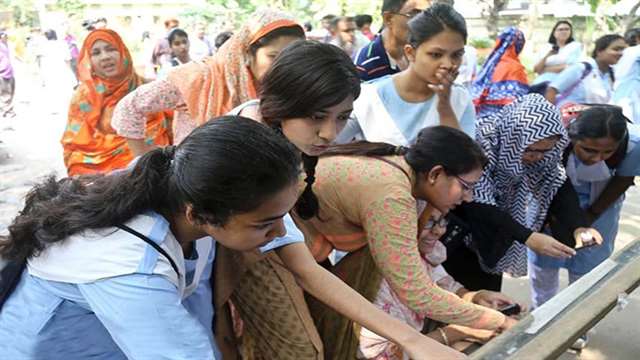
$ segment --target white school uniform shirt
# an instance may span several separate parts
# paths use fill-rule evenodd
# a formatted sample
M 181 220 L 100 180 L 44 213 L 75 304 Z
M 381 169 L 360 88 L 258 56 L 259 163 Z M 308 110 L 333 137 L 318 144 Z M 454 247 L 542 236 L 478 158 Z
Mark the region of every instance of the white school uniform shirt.
M 360 97 L 354 102 L 354 109 L 350 119 L 336 139 L 336 143 L 347 143 L 353 139 L 360 140 L 366 140 L 370 142 L 383 142 L 396 145 L 408 146 L 415 141 L 416 134 L 412 134 L 415 138 L 409 138 L 404 135 L 397 124 L 401 119 L 394 119 L 388 111 L 379 95 L 377 81 L 362 84 Z M 462 119 L 464 113 L 472 100 L 470 93 L 462 86 L 454 84 L 451 89 L 450 101 L 458 122 Z M 434 95 L 435 101 L 422 119 L 411 119 L 411 121 L 419 121 L 420 125 L 416 128 L 422 129 L 426 127 L 440 125 L 440 118 L 437 108 L 438 95 Z
M 193 279 L 189 285 L 185 284 L 185 270 L 184 255 L 180 244 L 170 231 L 166 231 L 163 241 L 159 245 L 172 259 L 177 266 L 180 276 L 176 273 L 168 259 L 134 235 L 116 228 L 106 228 L 102 229 L 90 229 L 71 236 L 63 242 L 53 243 L 40 256 L 29 259 L 27 268 L 30 274 L 46 280 L 70 283 L 89 283 L 108 278 L 136 273 L 146 252 L 156 252 L 158 256 L 152 271 L 153 275 L 161 275 L 175 285 L 182 299 L 188 297 L 196 288 L 211 252 L 215 250 L 212 238 L 208 236 L 195 241 L 196 250 L 199 255 L 195 268 Z M 153 214 L 151 213 L 136 216 L 124 224 L 143 234 L 149 234 L 154 232 L 153 226 L 159 226 Z

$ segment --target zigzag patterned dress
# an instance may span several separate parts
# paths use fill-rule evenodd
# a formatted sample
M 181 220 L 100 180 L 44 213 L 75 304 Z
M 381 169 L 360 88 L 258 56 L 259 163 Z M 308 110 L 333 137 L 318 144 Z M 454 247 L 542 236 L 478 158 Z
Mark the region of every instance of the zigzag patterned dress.
M 559 110 L 538 94 L 531 94 L 523 97 L 491 116 L 480 120 L 478 124 L 476 140 L 480 143 L 489 159 L 482 176 L 474 190 L 474 201 L 486 204 L 494 205 L 507 212 L 520 224 L 534 231 L 540 231 L 542 227 L 552 200 L 566 179 L 566 174 L 561 162 L 562 151 L 570 141 L 562 124 Z M 495 267 L 490 269 L 480 262 L 488 272 L 498 274 L 506 272 L 514 276 L 523 276 L 527 274 L 527 261 L 526 246 L 515 240 L 504 256 L 500 259 Z M 543 159 L 532 165 L 522 163 L 523 154 L 529 145 L 552 136 L 560 136 L 559 140 L 551 151 L 546 152 Z M 473 242 L 468 237 L 467 242 Z

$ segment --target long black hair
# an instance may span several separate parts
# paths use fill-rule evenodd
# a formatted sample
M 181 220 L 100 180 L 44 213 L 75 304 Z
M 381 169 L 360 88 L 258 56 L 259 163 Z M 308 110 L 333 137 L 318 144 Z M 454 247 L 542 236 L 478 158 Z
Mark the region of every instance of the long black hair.
M 581 112 L 575 120 L 568 126 L 568 134 L 570 139 L 574 142 L 585 139 L 611 138 L 619 144 L 619 146 L 611 157 L 605 161 L 611 167 L 616 167 L 611 164 L 617 164 L 625 158 L 629 136 L 627 124 L 630 120 L 623 114 L 622 108 L 613 105 L 601 104 L 596 104 Z
M 402 155 L 415 173 L 427 173 L 436 166 L 440 165 L 449 176 L 460 176 L 482 167 L 486 164 L 488 160 L 481 147 L 470 137 L 462 131 L 448 126 L 439 125 L 425 128 L 420 131 L 414 144 L 408 147 L 391 145 L 386 143 L 375 143 L 363 141 L 331 146 L 321 156 L 339 156 L 343 155 L 360 156 L 381 156 Z
M 339 47 L 314 41 L 296 41 L 288 46 L 277 56 L 272 65 L 263 78 L 260 87 L 260 111 L 263 121 L 271 127 L 280 130 L 282 120 L 297 118 L 308 118 L 320 111 L 338 104 L 343 101 L 350 95 L 355 99 L 360 95 L 360 80 L 355 66 L 349 57 Z M 312 185 L 315 179 L 315 168 L 318 158 L 302 153 L 302 159 L 306 177 L 305 181 L 307 185 L 296 205 L 297 212 L 304 220 L 313 217 L 317 212 L 317 200 L 312 191 Z
M 465 18 L 451 6 L 443 3 L 436 3 L 420 13 L 408 22 L 409 32 L 408 42 L 412 47 L 417 48 L 423 43 L 447 29 L 458 33 L 463 37 L 465 44 L 468 36 Z
M 109 175 L 84 176 L 56 181 L 53 177 L 34 187 L 27 195 L 25 206 L 9 227 L 9 239 L 0 246 L 0 255 L 10 259 L 23 259 L 37 255 L 50 244 L 62 241 L 69 236 L 87 229 L 110 227 L 122 223 L 147 210 L 152 210 L 169 216 L 184 211 L 186 204 L 192 206 L 195 221 L 224 227 L 231 216 L 251 211 L 279 191 L 298 181 L 300 160 L 293 146 L 264 125 L 246 118 L 235 116 L 224 116 L 210 121 L 195 129 L 180 145 L 154 150 L 142 156 L 132 169 Z

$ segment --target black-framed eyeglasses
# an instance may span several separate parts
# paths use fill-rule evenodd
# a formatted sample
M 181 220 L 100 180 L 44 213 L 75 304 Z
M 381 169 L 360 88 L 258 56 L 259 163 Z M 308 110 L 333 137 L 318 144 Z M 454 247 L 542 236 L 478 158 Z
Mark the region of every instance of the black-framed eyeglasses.
M 446 228 L 448 224 L 448 219 L 444 216 L 443 216 L 438 219 L 429 218 L 429 219 L 425 224 L 424 229 L 428 230 L 432 229 L 437 226 L 437 227 Z
M 414 17 L 418 15 L 423 11 L 418 9 L 413 9 L 407 13 L 393 12 L 391 13 L 393 14 L 402 16 L 408 19 L 412 19 Z
M 454 175 L 454 176 L 463 188 L 463 191 L 469 192 L 473 192 L 473 187 L 474 189 L 475 184 L 469 182 L 456 175 Z

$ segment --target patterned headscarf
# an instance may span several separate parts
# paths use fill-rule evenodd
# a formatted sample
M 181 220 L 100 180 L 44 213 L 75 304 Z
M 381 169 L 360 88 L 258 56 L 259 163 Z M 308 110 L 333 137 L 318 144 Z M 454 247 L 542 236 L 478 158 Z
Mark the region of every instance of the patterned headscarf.
M 474 201 L 495 205 L 507 212 L 520 224 L 534 231 L 538 231 L 542 228 L 549 207 L 558 190 L 566 180 L 566 174 L 561 161 L 563 151 L 569 142 L 558 109 L 539 94 L 531 94 L 522 97 L 492 116 L 481 120 L 477 129 L 477 140 L 481 145 L 489 160 L 480 180 L 474 189 Z M 526 275 L 526 247 L 515 241 L 504 257 L 498 263 L 496 271 L 506 271 L 518 276 Z M 536 142 L 558 135 L 559 140 L 551 151 L 546 152 L 544 158 L 532 165 L 523 164 L 522 157 L 527 147 Z
M 499 35 L 494 49 L 487 59 L 473 85 L 471 90 L 479 117 L 487 116 L 521 96 L 527 94 L 529 90 L 527 76 L 525 68 L 521 63 L 518 56 L 525 45 L 525 38 L 523 32 L 514 27 L 508 27 Z
M 191 62 L 175 69 L 168 75 L 168 80 L 179 88 L 191 118 L 199 125 L 213 117 L 222 115 L 248 100 L 257 99 L 256 82 L 248 67 L 250 60 L 249 47 L 261 38 L 273 31 L 280 28 L 298 26 L 303 31 L 301 26 L 294 21 L 292 16 L 276 10 L 263 10 L 254 14 L 250 20 L 223 45 L 217 53 L 201 62 Z
M 70 175 L 106 172 L 126 167 L 133 158 L 124 138 L 117 135 L 111 126 L 111 118 L 115 105 L 126 95 L 142 83 L 142 79 L 135 74 L 130 53 L 120 37 L 114 30 L 100 29 L 90 32 L 82 46 L 78 60 L 78 76 L 81 83 L 72 98 L 68 114 L 68 123 L 61 141 L 64 152 L 64 161 Z M 94 44 L 100 40 L 108 43 L 119 51 L 118 75 L 111 78 L 103 78 L 94 73 L 91 61 L 91 50 Z M 150 114 L 146 128 L 147 142 L 166 146 L 170 141 L 170 120 L 163 113 Z

